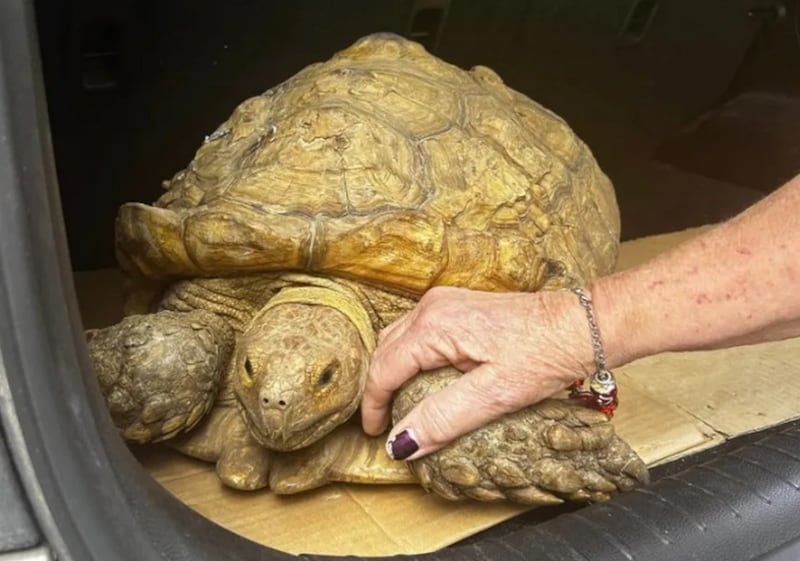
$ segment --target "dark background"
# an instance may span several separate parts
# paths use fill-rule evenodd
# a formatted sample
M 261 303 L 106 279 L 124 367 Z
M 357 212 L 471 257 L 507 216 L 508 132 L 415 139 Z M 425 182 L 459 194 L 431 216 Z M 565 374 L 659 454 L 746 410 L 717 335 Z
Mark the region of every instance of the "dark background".
M 589 145 L 616 186 L 623 219 L 624 239 L 722 220 L 750 204 L 800 170 L 800 31 L 796 0 L 782 3 L 762 0 L 314 0 L 278 1 L 256 0 L 40 0 L 36 7 L 55 154 L 73 265 L 77 270 L 113 266 L 113 223 L 117 207 L 127 201 L 151 202 L 160 194 L 160 183 L 186 165 L 201 142 L 242 100 L 272 87 L 311 62 L 325 60 L 364 34 L 391 31 L 419 40 L 441 58 L 465 68 L 478 64 L 491 66 L 509 84 L 563 116 Z

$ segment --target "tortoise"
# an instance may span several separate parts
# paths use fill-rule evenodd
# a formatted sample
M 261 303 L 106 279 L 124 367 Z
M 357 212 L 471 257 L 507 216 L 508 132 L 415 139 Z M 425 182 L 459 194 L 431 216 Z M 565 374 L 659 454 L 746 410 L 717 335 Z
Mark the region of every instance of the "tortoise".
M 116 224 L 116 254 L 127 279 L 126 317 L 117 325 L 87 332 L 88 347 L 112 418 L 127 441 L 164 441 L 184 453 L 213 462 L 223 483 L 242 490 L 268 487 L 277 493 L 294 493 L 335 481 L 374 483 L 417 483 L 449 499 L 509 500 L 529 504 L 553 504 L 569 500 L 599 500 L 648 480 L 645 464 L 615 432 L 606 415 L 563 399 L 550 399 L 474 431 L 439 452 L 413 462 L 393 462 L 383 450 L 383 439 L 366 437 L 355 420 L 377 332 L 410 309 L 428 288 L 446 285 L 493 291 L 559 290 L 582 284 L 613 269 L 618 248 L 620 221 L 613 188 L 588 149 L 561 118 L 505 85 L 495 72 L 481 65 L 466 71 L 436 58 L 416 43 L 388 33 L 364 37 L 326 62 L 310 65 L 280 85 L 241 103 L 227 120 L 206 138 L 188 167 L 163 184 L 167 191 L 152 205 L 129 203 L 120 208 Z M 459 374 L 454 368 L 444 368 L 417 376 L 399 391 L 392 408 L 395 419 Z

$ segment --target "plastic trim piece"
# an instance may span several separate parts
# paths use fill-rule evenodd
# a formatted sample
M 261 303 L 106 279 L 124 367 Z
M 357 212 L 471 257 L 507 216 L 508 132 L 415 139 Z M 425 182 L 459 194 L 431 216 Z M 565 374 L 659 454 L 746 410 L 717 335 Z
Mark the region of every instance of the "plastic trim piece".
M 22 0 L 4 0 L 0 5 L 0 319 L 0 394 L 2 422 L 12 458 L 42 533 L 55 558 L 67 561 L 213 561 L 267 561 L 293 558 L 240 538 L 206 520 L 175 500 L 145 474 L 116 434 L 108 417 L 87 360 L 75 298 L 56 185 L 30 4 Z M 800 536 L 800 427 L 795 424 L 765 433 L 650 486 L 537 525 L 496 533 L 419 558 L 431 560 L 609 560 L 616 559 L 738 561 L 784 559 Z
M 53 561 L 53 558 L 47 548 L 43 547 L 38 547 L 36 548 L 23 550 L 2 554 L 0 552 L 0 561 Z
M 14 551 L 32 547 L 39 544 L 41 540 L 39 532 L 31 516 L 29 507 L 23 491 L 20 486 L 16 472 L 11 462 L 2 429 L 0 426 L 0 561 L 2 561 L 2 552 Z

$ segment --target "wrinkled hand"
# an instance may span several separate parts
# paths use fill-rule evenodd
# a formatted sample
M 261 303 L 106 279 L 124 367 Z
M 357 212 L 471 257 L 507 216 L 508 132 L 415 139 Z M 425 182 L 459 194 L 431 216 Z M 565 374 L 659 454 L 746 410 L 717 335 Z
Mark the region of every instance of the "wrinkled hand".
M 413 310 L 382 331 L 373 357 L 362 405 L 362 426 L 368 434 L 378 435 L 388 427 L 392 395 L 401 385 L 420 371 L 451 365 L 464 373 L 458 380 L 441 391 L 425 399 L 392 428 L 386 450 L 396 459 L 415 459 L 437 450 L 453 440 L 505 414 L 516 411 L 552 395 L 591 372 L 592 352 L 586 319 L 576 297 L 567 291 L 531 293 L 487 293 L 447 287 L 439 287 L 428 291 Z

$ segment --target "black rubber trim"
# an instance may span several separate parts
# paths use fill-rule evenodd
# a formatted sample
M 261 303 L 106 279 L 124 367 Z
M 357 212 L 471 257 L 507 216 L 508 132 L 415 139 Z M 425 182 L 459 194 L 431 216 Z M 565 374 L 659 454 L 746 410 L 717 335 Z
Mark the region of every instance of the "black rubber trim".
M 800 532 L 800 425 L 793 423 L 784 427 L 763 432 L 758 439 L 724 452 L 714 453 L 712 458 L 676 474 L 664 477 L 650 487 L 626 494 L 608 503 L 595 505 L 588 509 L 543 524 L 530 531 L 527 538 L 552 553 L 557 551 L 556 559 L 647 559 L 653 561 L 679 559 L 720 560 L 754 559 L 798 539 Z M 573 540 L 565 543 L 565 536 L 574 536 Z
M 87 361 L 76 304 L 56 186 L 30 5 L 22 0 L 4 0 L 0 5 L 0 319 L 0 412 L 11 455 L 42 533 L 58 559 L 77 561 L 143 561 L 279 560 L 291 557 L 240 538 L 206 520 L 172 498 L 146 475 L 112 428 Z M 488 534 L 419 559 L 540 560 L 608 561 L 617 559 L 730 561 L 791 559 L 800 538 L 800 428 L 793 424 L 758 435 L 642 489 L 623 495 L 613 501 L 570 512 L 542 524 L 501 527 L 500 534 Z

